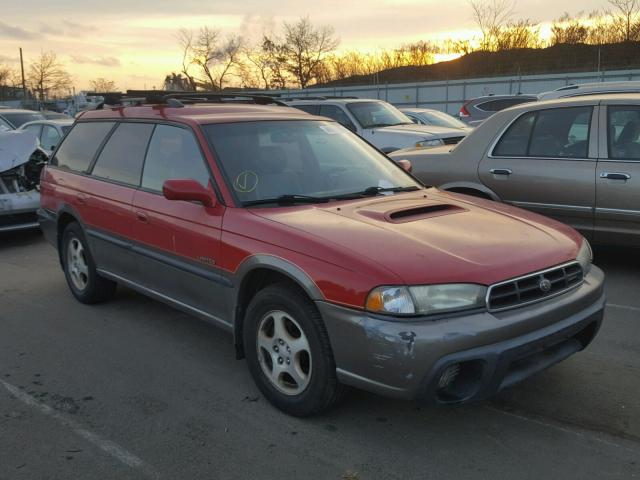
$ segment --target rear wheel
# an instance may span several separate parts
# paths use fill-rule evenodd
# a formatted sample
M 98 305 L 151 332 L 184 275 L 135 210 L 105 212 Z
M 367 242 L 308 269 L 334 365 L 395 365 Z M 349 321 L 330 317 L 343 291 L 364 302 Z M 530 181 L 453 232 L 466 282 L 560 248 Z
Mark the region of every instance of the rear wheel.
M 328 408 L 337 401 L 342 390 L 336 376 L 336 368 L 327 333 L 319 313 L 313 303 L 298 289 L 286 284 L 275 284 L 257 293 L 250 303 L 246 314 L 243 332 L 244 349 L 250 371 L 259 389 L 273 405 L 289 414 L 300 416 L 312 415 Z
M 101 302 L 109 299 L 115 294 L 117 283 L 99 276 L 84 234 L 79 224 L 74 222 L 69 224 L 64 230 L 61 245 L 62 261 L 65 275 L 69 288 L 78 301 L 89 304 Z

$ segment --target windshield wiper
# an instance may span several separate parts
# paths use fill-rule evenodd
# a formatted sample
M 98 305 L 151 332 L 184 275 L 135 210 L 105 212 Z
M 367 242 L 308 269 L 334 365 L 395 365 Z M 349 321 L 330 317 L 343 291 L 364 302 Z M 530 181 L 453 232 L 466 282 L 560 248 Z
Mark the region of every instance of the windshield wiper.
M 337 199 L 343 199 L 358 198 L 370 196 L 374 196 L 384 192 L 404 192 L 420 190 L 422 188 L 414 185 L 413 186 L 395 187 L 386 187 L 372 186 L 365 189 L 359 192 L 350 193 L 331 197 Z
M 243 202 L 243 205 L 248 206 L 266 204 L 281 204 L 310 203 L 327 203 L 331 198 L 292 194 L 286 194 L 275 197 L 253 200 Z

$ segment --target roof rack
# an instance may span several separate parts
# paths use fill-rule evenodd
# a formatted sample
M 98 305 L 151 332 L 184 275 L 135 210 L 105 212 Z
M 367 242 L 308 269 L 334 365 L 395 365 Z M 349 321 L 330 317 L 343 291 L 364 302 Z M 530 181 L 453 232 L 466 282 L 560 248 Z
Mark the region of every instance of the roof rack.
M 123 95 L 116 99 L 116 105 L 125 106 L 160 105 L 164 105 L 174 108 L 181 108 L 189 104 L 206 103 L 245 103 L 261 105 L 274 105 L 287 106 L 282 101 L 267 95 L 256 95 L 228 92 L 230 93 L 193 92 L 182 92 L 180 93 L 135 95 Z
M 357 99 L 360 97 L 352 96 L 299 96 L 295 97 L 290 97 L 279 99 L 285 101 L 308 100 L 321 100 L 344 99 Z

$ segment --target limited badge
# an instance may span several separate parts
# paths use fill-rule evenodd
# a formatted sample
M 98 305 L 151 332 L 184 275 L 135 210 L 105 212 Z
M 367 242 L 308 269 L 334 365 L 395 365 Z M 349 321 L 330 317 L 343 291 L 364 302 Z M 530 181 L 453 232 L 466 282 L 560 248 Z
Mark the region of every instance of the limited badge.
M 248 193 L 253 191 L 257 187 L 258 181 L 258 176 L 255 172 L 251 171 L 242 171 L 236 178 L 233 185 L 234 189 L 235 190 L 240 193 Z

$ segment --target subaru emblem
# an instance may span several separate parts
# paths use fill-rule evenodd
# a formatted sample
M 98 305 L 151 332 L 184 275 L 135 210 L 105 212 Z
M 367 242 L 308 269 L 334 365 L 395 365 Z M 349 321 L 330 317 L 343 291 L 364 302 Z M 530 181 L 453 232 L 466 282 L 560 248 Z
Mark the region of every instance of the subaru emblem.
M 546 278 L 542 277 L 541 282 L 540 280 L 539 286 L 540 290 L 544 293 L 548 293 L 551 290 L 552 286 L 551 281 Z

